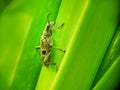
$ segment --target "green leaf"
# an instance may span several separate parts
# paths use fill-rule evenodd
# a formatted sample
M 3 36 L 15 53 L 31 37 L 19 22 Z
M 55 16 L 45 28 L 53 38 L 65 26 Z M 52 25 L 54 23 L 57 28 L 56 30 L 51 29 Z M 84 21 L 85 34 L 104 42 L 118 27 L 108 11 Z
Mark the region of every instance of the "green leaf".
M 28 89 L 29 90 L 33 90 L 35 89 L 38 78 L 41 68 L 41 59 L 38 52 L 37 53 L 35 47 L 38 45 L 40 45 L 40 38 L 41 34 L 44 29 L 44 27 L 47 21 L 47 13 L 51 13 L 51 19 L 55 20 L 55 18 L 56 18 L 59 7 L 59 6 L 61 2 L 60 0 L 56 0 L 52 1 L 53 2 L 46 0 L 47 1 L 42 0 L 44 1 L 37 1 L 37 3 L 42 3 L 35 9 L 37 9 L 37 13 L 34 18 L 33 22 L 31 26 L 31 28 L 28 34 L 26 42 L 24 46 L 24 47 L 20 60 L 19 64 L 18 64 L 14 79 L 11 87 L 11 90 L 21 90 L 25 89 L 24 90 Z M 52 7 L 55 6 L 56 6 L 56 8 Z
M 93 90 L 111 90 L 109 89 L 113 90 L 117 90 L 118 87 L 120 82 L 120 77 L 119 79 L 120 73 L 120 25 L 117 31 L 116 29 L 116 32 L 112 41 L 108 50 L 102 63 L 98 71 L 95 79 L 94 84 Z
M 46 17 L 48 12 L 52 14 L 50 19 L 53 20 L 55 20 L 61 1 L 59 0 L 53 0 L 52 2 L 48 0 L 41 0 L 43 1 L 36 0 L 32 1 L 34 0 L 18 0 L 20 1 L 15 0 L 10 2 L 7 7 L 3 12 L 1 17 L 0 28 L 2 34 L 1 35 L 2 40 L 0 41 L 2 42 L 1 49 L 1 55 L 0 60 L 1 58 L 0 65 L 0 89 L 2 90 L 6 90 L 10 88 L 12 89 L 10 90 L 17 90 L 22 89 L 26 90 L 27 89 L 31 90 L 35 88 L 36 84 L 39 74 L 41 67 L 41 61 L 39 55 L 36 51 L 35 49 L 36 45 L 39 45 L 39 41 L 41 34 L 41 33 L 44 29 L 44 27 L 47 21 Z M 53 7 L 55 6 L 56 8 Z
M 0 55 L 1 53 L 0 61 L 1 59 L 0 64 L 0 89 L 3 90 L 8 90 L 5 88 L 9 88 L 12 82 L 16 68 L 17 65 L 19 61 L 23 48 L 28 32 L 30 28 L 31 22 L 32 24 L 32 18 L 33 20 L 32 16 L 26 13 L 12 13 L 12 14 L 5 12 L 2 16 L 1 22 L 0 25 L 0 29 L 2 34 L 1 36 L 2 40 L 1 41 L 1 50 Z M 5 84 L 3 83 L 4 81 L 5 83 Z
M 116 27 L 117 27 L 119 15 L 118 0 L 112 1 L 103 1 L 103 0 L 99 2 L 98 1 L 90 0 L 91 1 L 85 0 L 79 0 L 81 1 L 75 0 L 69 3 L 67 0 L 63 0 L 61 4 L 60 10 L 57 19 L 57 23 L 59 24 L 62 22 L 66 23 L 62 29 L 58 31 L 56 30 L 54 35 L 53 36 L 55 40 L 55 46 L 59 47 L 63 49 L 67 49 L 65 55 L 61 53 L 58 51 L 53 51 L 52 61 L 53 60 L 59 64 L 59 70 L 56 74 L 54 68 L 52 65 L 48 70 L 44 66 L 42 69 L 36 89 L 37 90 L 86 90 L 90 89 L 91 86 L 101 62 L 112 38 L 114 34 Z

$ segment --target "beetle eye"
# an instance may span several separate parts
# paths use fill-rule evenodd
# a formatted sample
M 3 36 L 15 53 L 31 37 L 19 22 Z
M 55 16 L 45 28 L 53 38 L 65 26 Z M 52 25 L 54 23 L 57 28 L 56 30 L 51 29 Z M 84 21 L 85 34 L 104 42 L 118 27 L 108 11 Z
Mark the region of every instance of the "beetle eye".
M 44 51 L 43 49 L 42 54 L 44 54 L 45 56 L 46 52 L 45 49 Z

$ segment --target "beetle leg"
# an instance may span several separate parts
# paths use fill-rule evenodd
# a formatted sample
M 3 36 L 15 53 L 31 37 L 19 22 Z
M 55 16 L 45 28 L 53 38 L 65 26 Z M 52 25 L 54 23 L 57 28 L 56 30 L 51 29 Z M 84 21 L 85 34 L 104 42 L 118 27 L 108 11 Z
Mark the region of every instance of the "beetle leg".
M 52 47 L 54 48 L 64 53 L 65 53 L 65 50 L 63 50 L 54 46 Z
M 62 24 L 54 28 L 54 30 L 62 28 L 64 25 L 64 23 L 62 23 Z
M 58 67 L 56 63 L 54 62 L 50 62 L 49 58 L 50 60 L 49 56 L 50 57 L 51 52 L 50 51 L 44 59 L 44 63 L 47 68 L 51 63 L 51 65 L 55 65 L 56 67 L 56 73 L 58 71 Z
M 40 46 L 36 46 L 36 51 L 39 52 L 39 56 L 40 54 L 40 52 L 38 51 L 40 48 Z
M 48 62 L 48 64 L 55 65 L 56 67 L 56 73 L 58 71 L 58 67 L 56 63 L 54 62 Z
M 58 67 L 56 63 L 54 62 L 49 62 L 49 64 L 57 66 L 56 67 L 56 73 L 58 71 Z
M 47 16 L 47 22 L 50 23 L 49 18 L 49 16 L 52 14 L 48 13 Z

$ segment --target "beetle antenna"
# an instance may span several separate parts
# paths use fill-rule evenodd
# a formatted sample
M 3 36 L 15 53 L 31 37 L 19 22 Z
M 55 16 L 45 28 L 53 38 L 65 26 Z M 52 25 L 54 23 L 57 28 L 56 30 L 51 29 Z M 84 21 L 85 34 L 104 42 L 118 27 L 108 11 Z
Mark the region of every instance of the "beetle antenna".
M 49 16 L 52 14 L 48 13 L 47 16 L 47 22 L 50 23 L 49 18 Z

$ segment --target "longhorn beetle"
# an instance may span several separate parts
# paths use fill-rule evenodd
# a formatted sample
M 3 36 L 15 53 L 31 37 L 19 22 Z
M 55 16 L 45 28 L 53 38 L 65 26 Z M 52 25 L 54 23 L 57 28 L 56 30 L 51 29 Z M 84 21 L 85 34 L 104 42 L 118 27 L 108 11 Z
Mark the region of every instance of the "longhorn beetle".
M 42 59 L 42 63 L 48 68 L 50 64 L 53 65 L 57 66 L 56 67 L 56 72 L 58 69 L 58 67 L 56 63 L 55 62 L 51 62 L 50 60 L 50 56 L 52 51 L 52 48 L 54 48 L 65 53 L 65 50 L 63 50 L 54 46 L 53 47 L 52 33 L 54 29 L 59 29 L 60 28 L 65 24 L 63 23 L 59 26 L 55 28 L 54 28 L 55 24 L 55 22 L 50 22 L 49 19 L 49 15 L 51 14 L 48 14 L 47 17 L 47 24 L 40 39 L 40 46 L 36 46 L 36 48 L 37 52 L 39 48 L 40 50 L 40 52 L 39 53 Z

